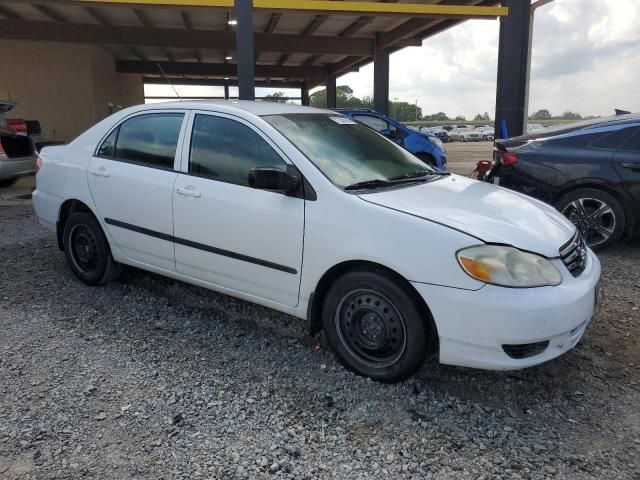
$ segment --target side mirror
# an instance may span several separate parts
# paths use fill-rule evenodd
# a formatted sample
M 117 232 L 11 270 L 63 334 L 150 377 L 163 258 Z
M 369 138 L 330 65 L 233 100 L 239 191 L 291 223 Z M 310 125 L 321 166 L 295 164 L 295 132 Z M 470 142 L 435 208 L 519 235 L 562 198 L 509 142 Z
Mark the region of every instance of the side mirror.
M 300 177 L 295 172 L 295 168 L 291 167 L 284 169 L 280 167 L 253 167 L 248 175 L 248 183 L 251 188 L 266 190 L 288 194 L 297 190 L 300 184 Z

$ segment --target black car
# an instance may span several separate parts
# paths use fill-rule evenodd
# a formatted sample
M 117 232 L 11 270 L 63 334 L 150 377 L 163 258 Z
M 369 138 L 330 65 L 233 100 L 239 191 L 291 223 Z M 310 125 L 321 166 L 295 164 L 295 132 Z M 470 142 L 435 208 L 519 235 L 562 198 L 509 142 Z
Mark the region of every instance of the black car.
M 616 242 L 624 235 L 631 237 L 640 230 L 640 114 L 629 114 L 560 126 L 504 140 L 496 140 L 493 165 L 484 179 L 531 196 L 553 205 L 578 227 L 589 246 L 595 249 L 602 249 Z

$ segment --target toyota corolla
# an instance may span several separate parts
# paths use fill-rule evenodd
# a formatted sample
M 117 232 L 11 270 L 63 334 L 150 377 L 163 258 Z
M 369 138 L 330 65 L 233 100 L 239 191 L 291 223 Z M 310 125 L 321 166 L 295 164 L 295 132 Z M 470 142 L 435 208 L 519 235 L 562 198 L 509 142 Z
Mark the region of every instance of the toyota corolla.
M 571 223 L 552 208 L 536 200 L 493 185 L 434 170 L 402 148 L 371 129 L 333 111 L 275 103 L 241 102 L 181 102 L 136 106 L 111 115 L 67 145 L 45 148 L 38 160 L 37 187 L 32 198 L 40 221 L 54 231 L 72 272 L 87 285 L 101 285 L 115 278 L 124 264 L 144 269 L 276 309 L 308 321 L 311 332 L 323 331 L 342 364 L 354 371 L 386 383 L 411 376 L 429 355 L 437 353 L 440 363 L 490 369 L 518 369 L 549 361 L 576 346 L 592 318 L 599 296 L 600 264 Z

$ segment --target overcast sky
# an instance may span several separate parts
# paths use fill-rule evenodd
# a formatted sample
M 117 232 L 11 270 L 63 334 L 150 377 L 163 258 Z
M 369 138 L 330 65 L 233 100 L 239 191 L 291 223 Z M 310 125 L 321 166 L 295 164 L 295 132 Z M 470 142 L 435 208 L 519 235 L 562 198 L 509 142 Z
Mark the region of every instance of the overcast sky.
M 556 0 L 536 11 L 533 42 L 530 100 L 530 112 L 545 108 L 556 114 L 569 110 L 586 115 L 609 115 L 616 107 L 640 112 L 640 0 Z M 407 48 L 392 55 L 390 62 L 390 98 L 418 103 L 426 114 L 443 111 L 451 116 L 461 114 L 469 118 L 480 112 L 494 114 L 499 23 L 493 20 L 470 21 L 424 41 L 423 46 Z M 337 83 L 350 85 L 358 96 L 372 95 L 373 67 L 369 65 L 358 72 L 345 75 Z
M 536 11 L 534 30 L 529 112 L 546 109 L 557 115 L 569 110 L 586 115 L 611 115 L 615 107 L 640 113 L 640 0 L 556 0 Z M 488 112 L 493 118 L 495 106 L 499 22 L 495 20 L 476 20 L 467 22 L 423 42 L 423 46 L 406 48 L 392 55 L 390 62 L 390 98 L 419 104 L 425 114 L 443 111 L 452 117 L 461 114 L 471 119 L 477 113 Z M 349 84 L 358 96 L 373 95 L 373 65 L 368 65 L 357 72 L 348 74 L 338 79 L 338 85 Z M 222 94 L 221 88 L 181 87 L 181 95 Z M 167 86 L 147 87 L 148 95 L 172 95 L 172 90 Z M 258 96 L 273 93 L 271 89 L 257 89 Z M 238 94 L 234 87 L 231 95 Z M 298 92 L 286 92 L 293 96 Z

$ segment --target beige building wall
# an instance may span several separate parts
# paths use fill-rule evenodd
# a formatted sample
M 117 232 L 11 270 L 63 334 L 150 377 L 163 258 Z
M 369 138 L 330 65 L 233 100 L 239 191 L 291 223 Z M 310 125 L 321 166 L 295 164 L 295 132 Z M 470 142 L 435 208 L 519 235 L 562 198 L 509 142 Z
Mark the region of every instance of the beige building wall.
M 39 120 L 43 130 L 43 135 L 50 139 L 71 140 L 95 123 L 109 115 L 111 110 L 145 102 L 141 75 L 118 75 L 115 70 L 115 59 L 106 51 L 93 45 L 30 41 L 1 41 L 0 46 L 0 95 L 9 97 L 18 104 L 7 116 L 11 118 L 22 118 L 26 120 Z

